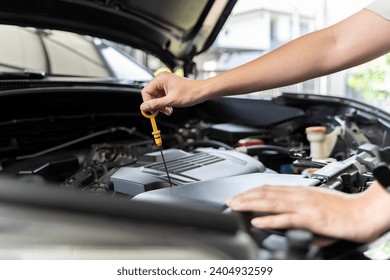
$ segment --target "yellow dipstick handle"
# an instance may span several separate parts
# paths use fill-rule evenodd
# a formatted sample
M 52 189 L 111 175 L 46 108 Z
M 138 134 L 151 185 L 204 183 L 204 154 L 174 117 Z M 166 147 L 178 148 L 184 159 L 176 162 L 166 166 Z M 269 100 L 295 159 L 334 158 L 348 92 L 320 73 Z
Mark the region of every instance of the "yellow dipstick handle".
M 156 111 L 152 114 L 148 114 L 143 111 L 141 111 L 142 115 L 145 117 L 150 119 L 153 131 L 152 134 L 154 137 L 155 144 L 159 147 L 163 146 L 162 145 L 162 141 L 160 133 L 160 130 L 158 130 L 157 125 L 155 120 L 155 116 L 157 116 L 158 112 L 159 111 Z

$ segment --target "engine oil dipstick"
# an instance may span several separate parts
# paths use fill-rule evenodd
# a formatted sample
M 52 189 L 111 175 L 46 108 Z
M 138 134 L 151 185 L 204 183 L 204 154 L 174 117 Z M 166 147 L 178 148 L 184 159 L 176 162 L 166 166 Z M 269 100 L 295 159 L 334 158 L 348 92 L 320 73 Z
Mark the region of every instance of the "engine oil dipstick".
M 162 147 L 162 141 L 160 133 L 160 129 L 159 131 L 157 125 L 155 118 L 157 116 L 158 112 L 159 111 L 155 111 L 153 114 L 149 114 L 143 111 L 141 111 L 142 115 L 145 117 L 150 119 L 153 131 L 152 132 L 153 138 L 154 136 L 154 141 L 157 147 L 159 147 L 165 169 L 170 186 L 171 187 L 172 187 L 172 183 L 170 177 L 165 159 L 163 154 Z

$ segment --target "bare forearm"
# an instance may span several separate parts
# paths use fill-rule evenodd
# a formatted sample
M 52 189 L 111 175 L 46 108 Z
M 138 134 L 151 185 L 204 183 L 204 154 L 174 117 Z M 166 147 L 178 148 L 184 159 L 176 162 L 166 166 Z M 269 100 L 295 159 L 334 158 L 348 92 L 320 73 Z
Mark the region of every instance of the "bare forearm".
M 327 38 L 332 38 L 330 30 L 322 30 L 300 38 L 285 45 L 255 60 L 206 81 L 208 87 L 211 93 L 210 96 L 214 97 L 218 96 L 245 93 L 279 87 L 295 83 L 321 75 L 326 72 L 322 65 L 328 51 L 332 49 L 333 42 Z M 321 47 L 321 54 L 316 51 Z M 326 32 L 326 36 L 322 35 Z
M 367 10 L 362 11 L 335 25 L 299 38 L 253 61 L 218 76 L 205 81 L 204 86 L 206 99 L 224 95 L 238 94 L 284 86 L 331 73 L 363 63 L 383 54 L 390 50 L 390 40 L 388 35 L 390 23 Z
M 212 78 L 205 80 L 192 80 L 184 79 L 168 73 L 163 73 L 151 81 L 142 91 L 144 103 L 141 104 L 141 110 L 146 111 L 159 110 L 167 114 L 172 113 L 172 107 L 179 107 L 190 106 L 218 96 L 239 94 L 279 87 L 295 83 L 334 72 L 363 63 L 390 51 L 390 22 L 368 10 L 363 10 L 341 22 L 320 31 L 314 32 L 291 42 L 251 62 Z

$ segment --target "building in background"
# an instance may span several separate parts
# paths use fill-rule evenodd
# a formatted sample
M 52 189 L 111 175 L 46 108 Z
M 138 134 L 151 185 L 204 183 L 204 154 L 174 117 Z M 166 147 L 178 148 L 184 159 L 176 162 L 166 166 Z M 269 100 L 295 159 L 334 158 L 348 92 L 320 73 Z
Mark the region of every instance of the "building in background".
M 281 5 L 277 3 L 269 1 L 254 1 L 250 2 L 241 0 L 225 25 L 212 47 L 206 53 L 201 55 L 196 58 L 197 64 L 202 78 L 227 70 L 249 61 L 306 33 L 315 30 L 316 24 L 316 15 L 311 11 L 305 11 L 300 9 L 294 5 Z
M 214 44 L 207 53 L 201 55 L 196 58 L 199 73 L 198 78 L 206 78 L 225 71 L 249 61 L 266 53 L 300 36 L 321 28 L 338 19 L 337 17 L 329 18 L 332 1 L 282 0 L 269 1 L 265 0 L 256 1 L 250 0 L 239 0 L 231 16 Z M 263 92 L 261 94 L 274 95 L 284 91 L 326 94 L 330 91 L 335 92 L 339 95 L 345 95 L 347 90 L 345 84 L 346 75 L 322 77 L 286 87 Z

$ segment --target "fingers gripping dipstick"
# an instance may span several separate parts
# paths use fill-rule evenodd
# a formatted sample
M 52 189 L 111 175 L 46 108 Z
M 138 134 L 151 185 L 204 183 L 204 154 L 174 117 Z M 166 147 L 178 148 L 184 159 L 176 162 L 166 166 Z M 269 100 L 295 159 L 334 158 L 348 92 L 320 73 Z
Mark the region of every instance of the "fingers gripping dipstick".
M 172 187 L 172 183 L 170 177 L 166 163 L 162 150 L 162 141 L 160 133 L 160 130 L 158 130 L 157 125 L 155 119 L 158 113 L 158 111 L 156 111 L 152 114 L 149 114 L 143 111 L 141 111 L 142 115 L 145 117 L 150 119 L 153 131 L 152 132 L 156 146 L 158 146 L 159 147 L 163 162 L 166 172 L 170 187 Z

